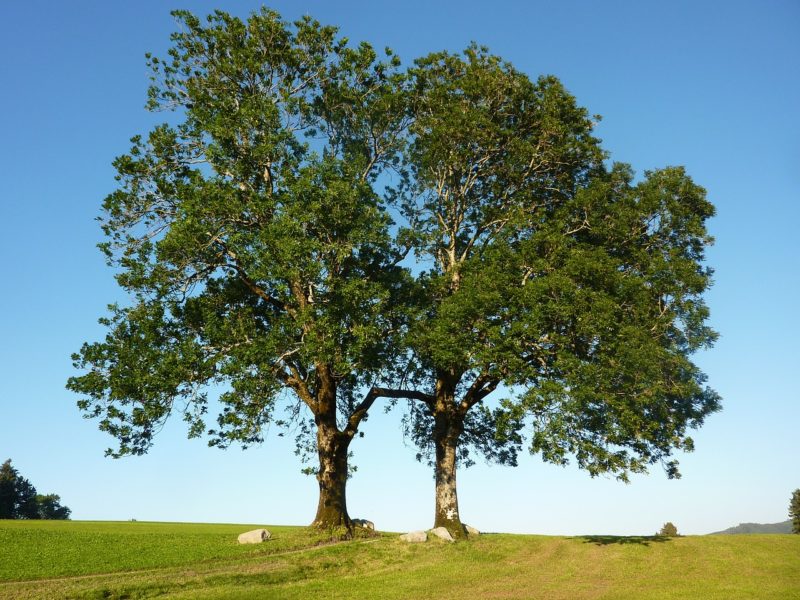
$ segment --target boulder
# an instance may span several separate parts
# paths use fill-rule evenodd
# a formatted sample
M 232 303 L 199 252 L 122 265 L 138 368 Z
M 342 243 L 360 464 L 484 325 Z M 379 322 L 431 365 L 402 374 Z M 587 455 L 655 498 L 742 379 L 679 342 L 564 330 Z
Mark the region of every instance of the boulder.
M 375 527 L 374 523 L 368 520 L 364 519 L 352 519 L 352 523 L 357 526 L 374 531 Z
M 427 536 L 426 532 L 422 531 L 413 531 L 408 533 L 400 535 L 400 540 L 403 541 L 413 543 L 427 542 Z
M 238 540 L 239 544 L 248 544 L 261 543 L 271 538 L 271 533 L 267 530 L 262 528 L 253 530 L 243 533 L 238 536 Z
M 465 524 L 464 526 L 466 531 L 469 536 L 478 536 L 480 535 L 480 531 L 473 527 Z
M 449 531 L 444 527 L 436 527 L 438 528 L 431 529 L 430 533 L 439 538 L 446 541 L 450 542 L 454 542 L 453 538 Z

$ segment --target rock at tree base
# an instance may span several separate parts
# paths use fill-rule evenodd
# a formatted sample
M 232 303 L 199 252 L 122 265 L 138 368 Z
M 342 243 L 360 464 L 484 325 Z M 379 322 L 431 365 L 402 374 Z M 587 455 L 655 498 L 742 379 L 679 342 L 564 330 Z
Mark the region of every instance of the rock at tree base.
M 267 530 L 262 528 L 243 533 L 238 536 L 238 542 L 241 544 L 248 544 L 261 543 L 271 538 L 271 533 Z
M 366 529 L 375 530 L 375 526 L 373 522 L 365 519 L 353 519 L 352 522 L 355 525 Z
M 413 543 L 426 542 L 427 540 L 427 536 L 426 532 L 422 531 L 413 531 L 408 533 L 400 535 L 400 540 Z
M 478 536 L 480 535 L 480 531 L 473 527 L 465 524 L 464 527 L 466 531 L 469 536 Z
M 449 531 L 444 527 L 436 527 L 438 528 L 431 529 L 430 533 L 443 540 L 450 542 L 454 542 L 453 538 Z

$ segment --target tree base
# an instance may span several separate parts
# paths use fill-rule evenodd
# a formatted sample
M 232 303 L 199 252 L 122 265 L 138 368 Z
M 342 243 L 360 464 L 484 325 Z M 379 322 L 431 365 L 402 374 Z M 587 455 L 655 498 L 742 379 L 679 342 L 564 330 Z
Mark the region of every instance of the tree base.
M 341 520 L 331 521 L 320 521 L 316 520 L 309 526 L 321 534 L 322 534 L 326 541 L 344 541 L 353 539 L 355 532 L 355 528 L 349 520 L 345 521 Z
M 439 527 L 443 527 L 447 529 L 455 541 L 456 540 L 465 540 L 468 538 L 468 534 L 464 525 L 464 524 L 457 520 L 447 519 L 436 519 L 433 528 Z

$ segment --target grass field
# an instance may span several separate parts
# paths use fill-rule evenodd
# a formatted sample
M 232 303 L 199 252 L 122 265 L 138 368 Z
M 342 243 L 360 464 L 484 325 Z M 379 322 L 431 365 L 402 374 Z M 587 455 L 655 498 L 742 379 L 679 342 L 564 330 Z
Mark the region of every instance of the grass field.
M 235 525 L 117 522 L 0 521 L 0 598 L 340 598 L 403 599 L 421 598 L 662 599 L 800 599 L 800 535 L 693 536 L 669 539 L 602 536 L 566 537 L 494 534 L 455 544 L 433 541 L 423 544 L 404 544 L 393 533 L 332 545 L 303 527 L 268 527 L 274 539 L 260 545 L 239 546 L 235 535 L 260 525 Z

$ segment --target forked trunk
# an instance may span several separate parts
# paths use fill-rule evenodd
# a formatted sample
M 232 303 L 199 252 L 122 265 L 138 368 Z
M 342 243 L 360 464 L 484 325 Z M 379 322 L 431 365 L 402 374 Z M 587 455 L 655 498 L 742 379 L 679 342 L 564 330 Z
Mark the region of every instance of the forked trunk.
M 462 422 L 460 418 L 450 413 L 435 415 L 434 437 L 436 458 L 435 469 L 436 501 L 434 527 L 445 527 L 455 539 L 466 537 L 465 529 L 460 519 L 458 503 L 456 479 L 456 454 L 458 441 L 463 430 Z
M 319 423 L 317 430 L 317 440 L 319 459 L 319 466 L 317 477 L 319 488 L 319 500 L 316 516 L 311 526 L 338 532 L 338 537 L 350 537 L 352 533 L 352 523 L 347 511 L 346 502 L 346 486 L 348 471 L 348 451 L 350 438 L 339 432 L 335 424 Z

